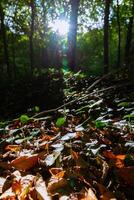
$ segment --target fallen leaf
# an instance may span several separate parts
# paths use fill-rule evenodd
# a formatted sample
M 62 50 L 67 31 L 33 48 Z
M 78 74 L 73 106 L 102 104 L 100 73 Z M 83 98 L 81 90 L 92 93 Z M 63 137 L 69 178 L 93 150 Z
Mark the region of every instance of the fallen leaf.
M 52 175 L 53 176 L 55 176 L 53 177 L 60 179 L 58 178 L 63 178 L 65 174 L 65 170 L 64 172 L 62 168 L 52 168 L 50 169 L 49 170 Z
M 14 192 L 13 193 L 12 188 L 10 188 L 4 192 L 0 197 L 1 200 L 16 200 L 16 196 Z
M 14 180 L 12 184 L 12 191 L 17 195 L 19 195 L 22 191 L 21 180 Z
M 105 150 L 104 152 L 103 150 L 103 156 L 109 159 L 115 159 L 116 157 L 112 152 L 112 151 Z
M 6 146 L 5 150 L 8 150 L 16 152 L 21 150 L 21 146 L 19 145 L 10 145 Z
M 101 184 L 97 183 L 97 186 L 99 190 L 100 194 L 100 198 L 98 199 L 103 200 L 117 200 L 114 196 L 112 192 L 109 191 L 105 188 L 106 187 Z
M 55 178 L 57 179 L 53 178 L 49 180 L 51 181 L 48 183 L 48 185 L 47 189 L 49 194 L 52 195 L 58 194 L 60 192 L 57 190 L 67 187 L 68 183 L 66 179 L 62 178 L 59 179 Z
M 98 200 L 98 199 L 95 194 L 91 188 L 89 188 L 87 195 L 88 196 L 84 199 L 87 200 Z
M 41 176 L 36 182 L 35 187 L 35 188 L 37 195 L 37 199 L 40 200 L 51 200 L 51 198 L 48 194 L 45 182 L 43 180 Z
M 11 162 L 11 166 L 15 167 L 16 169 L 25 171 L 28 170 L 34 166 L 38 161 L 38 156 L 36 153 L 35 155 L 27 156 L 22 156 L 17 158 Z
M 121 179 L 128 185 L 132 187 L 134 187 L 134 166 L 129 166 L 131 167 L 126 167 L 118 169 L 118 174 Z
M 3 188 L 3 187 L 6 180 L 5 178 L 0 177 L 0 195 L 3 191 L 2 192 Z

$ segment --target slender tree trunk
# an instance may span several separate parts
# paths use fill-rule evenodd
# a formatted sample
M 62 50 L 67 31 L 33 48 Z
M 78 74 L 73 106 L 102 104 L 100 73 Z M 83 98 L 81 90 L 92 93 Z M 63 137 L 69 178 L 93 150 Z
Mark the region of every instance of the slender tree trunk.
M 15 45 L 16 41 L 15 40 L 15 36 L 13 32 L 12 35 L 12 57 L 13 69 L 12 67 L 13 71 L 13 78 L 16 79 L 16 56 Z
M 43 67 L 48 67 L 49 63 L 49 57 L 47 45 L 45 45 L 45 41 L 44 38 L 45 40 L 47 36 L 46 35 L 47 31 L 48 27 L 47 29 L 46 17 L 46 13 L 45 0 L 42 0 L 41 3 L 43 10 L 42 18 L 43 22 L 43 27 L 44 31 L 43 29 L 42 39 L 44 43 L 44 45 L 42 49 L 42 57 L 41 58 Z
M 110 4 L 110 0 L 105 0 L 105 4 L 104 19 L 104 74 L 108 73 L 109 69 L 109 20 Z
M 11 70 L 9 63 L 9 59 L 8 48 L 7 38 L 6 34 L 6 30 L 4 22 L 4 13 L 1 3 L 0 4 L 0 13 L 1 27 L 1 32 L 3 41 L 4 51 L 4 63 L 6 64 L 7 70 L 7 74 L 9 79 L 11 79 L 12 76 L 10 75 L 12 75 Z
M 117 0 L 117 18 L 118 32 L 118 52 L 117 63 L 117 67 L 120 68 L 121 56 L 121 32 L 120 19 L 120 11 L 119 0 Z
M 134 21 L 134 2 L 133 0 L 132 11 L 131 10 L 132 14 L 129 19 L 128 25 L 126 38 L 125 53 L 125 65 L 128 70 L 128 76 L 131 81 L 134 82 L 134 68 L 133 55 L 131 54 L 132 40 L 133 27 Z
M 30 4 L 31 12 L 31 21 L 30 32 L 29 41 L 30 55 L 30 65 L 31 75 L 33 73 L 34 67 L 34 47 L 33 42 L 34 30 L 35 16 L 35 4 L 34 0 L 31 0 Z
M 68 35 L 68 64 L 70 69 L 73 70 L 75 69 L 76 65 L 76 46 L 77 30 L 77 24 L 78 12 L 79 4 L 79 0 L 71 0 L 71 7 L 70 22 L 70 27 Z
M 125 64 L 127 65 L 129 62 L 129 57 L 131 48 L 132 40 L 132 32 L 133 28 L 134 16 L 134 3 L 133 1 L 132 14 L 132 15 L 129 19 L 127 30 L 126 40 L 125 51 Z

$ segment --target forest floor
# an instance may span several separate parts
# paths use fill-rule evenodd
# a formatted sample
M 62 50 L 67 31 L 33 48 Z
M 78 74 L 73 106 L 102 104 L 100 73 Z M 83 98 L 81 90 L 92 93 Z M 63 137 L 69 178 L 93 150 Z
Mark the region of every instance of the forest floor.
M 1 122 L 0 127 L 0 195 L 0 199 L 7 200 L 13 200 L 17 199 L 24 200 L 28 199 L 39 200 L 53 200 L 57 199 L 62 200 L 111 200 L 115 199 L 124 200 L 134 200 L 134 92 L 133 85 L 123 79 L 111 77 L 93 77 L 85 78 L 78 73 L 74 75 L 66 75 L 64 79 L 65 85 L 64 92 L 65 96 L 63 105 L 51 110 L 47 110 L 35 114 L 31 117 L 25 114 L 16 119 L 6 122 Z

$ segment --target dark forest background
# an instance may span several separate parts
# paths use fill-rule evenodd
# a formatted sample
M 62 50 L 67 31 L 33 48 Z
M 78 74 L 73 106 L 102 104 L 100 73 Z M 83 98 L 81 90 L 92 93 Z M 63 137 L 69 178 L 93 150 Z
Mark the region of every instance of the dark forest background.
M 133 27 L 134 13 L 134 0 L 53 0 L 5 0 L 1 0 L 0 3 L 0 86 L 1 92 L 0 96 L 1 110 L 1 116 L 6 111 L 13 110 L 16 100 L 22 109 L 15 109 L 15 112 L 19 112 L 37 104 L 43 107 L 45 101 L 45 106 L 49 107 L 55 102 L 55 106 L 62 103 L 62 93 L 60 93 L 61 102 L 60 102 L 56 92 L 61 90 L 63 82 L 63 71 L 74 71 L 76 72 L 80 70 L 88 76 L 93 75 L 99 75 L 106 74 L 115 70 L 119 70 L 119 73 L 125 71 L 129 80 L 134 81 L 134 31 Z M 54 31 L 50 25 L 56 20 L 69 22 L 69 32 L 65 35 L 60 35 L 58 31 Z

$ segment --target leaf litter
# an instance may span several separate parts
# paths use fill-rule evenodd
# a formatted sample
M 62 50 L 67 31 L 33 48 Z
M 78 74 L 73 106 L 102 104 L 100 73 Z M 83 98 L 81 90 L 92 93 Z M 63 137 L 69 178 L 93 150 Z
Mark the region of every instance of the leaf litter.
M 118 80 L 112 80 L 112 84 L 109 79 L 103 79 L 99 85 L 95 85 L 94 82 L 99 83 L 98 80 L 91 78 L 78 79 L 74 76 L 66 79 L 65 98 L 65 103 L 62 107 L 53 110 L 49 113 L 45 112 L 45 116 L 41 117 L 37 116 L 31 117 L 24 115 L 8 123 L 1 127 L 0 132 L 1 136 L 0 141 L 0 199 L 5 200 L 13 200 L 17 199 L 22 200 L 53 200 L 57 199 L 62 200 L 115 200 L 113 199 L 125 200 L 134 199 L 134 141 L 134 132 L 133 115 L 134 109 L 132 88 L 130 91 L 128 85 L 122 87 L 110 87 Z M 79 86 L 84 84 L 84 88 Z

